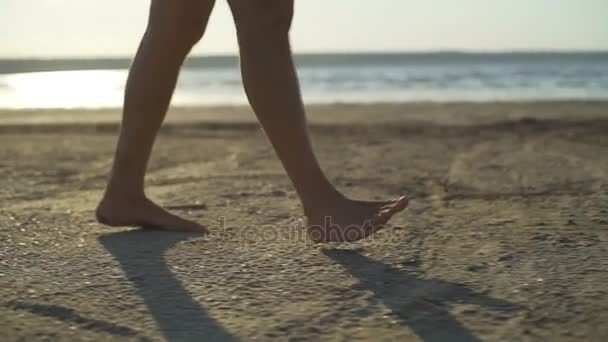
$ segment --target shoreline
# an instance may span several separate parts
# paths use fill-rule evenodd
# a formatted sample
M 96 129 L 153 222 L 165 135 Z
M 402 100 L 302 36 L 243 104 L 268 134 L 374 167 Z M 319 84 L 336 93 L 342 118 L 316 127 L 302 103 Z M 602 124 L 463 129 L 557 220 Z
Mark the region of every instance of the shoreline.
M 557 101 L 527 101 L 515 102 L 507 101 L 485 102 L 398 102 L 314 104 L 306 106 L 309 123 L 314 125 L 355 124 L 385 124 L 396 123 L 450 125 L 473 125 L 522 120 L 560 120 L 575 121 L 608 118 L 608 100 L 587 101 L 577 100 L 561 100 Z M 47 128 L 55 126 L 75 126 L 86 127 L 104 125 L 117 125 L 121 118 L 121 108 L 105 108 L 93 109 L 70 108 L 66 109 L 0 109 L 0 128 L 27 126 L 43 126 Z M 243 105 L 172 107 L 169 111 L 165 124 L 175 126 L 187 125 L 196 123 L 219 124 L 241 124 L 257 122 L 250 107 Z

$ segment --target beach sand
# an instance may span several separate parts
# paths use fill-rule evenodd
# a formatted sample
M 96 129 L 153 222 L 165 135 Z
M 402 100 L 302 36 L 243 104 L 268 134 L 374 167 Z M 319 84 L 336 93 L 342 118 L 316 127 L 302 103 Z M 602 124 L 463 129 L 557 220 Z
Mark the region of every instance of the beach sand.
M 322 164 L 337 187 L 356 198 L 390 198 L 406 193 L 411 199 L 411 207 L 392 221 L 393 225 L 366 241 L 342 245 L 312 245 L 302 235 L 300 203 L 249 109 L 231 107 L 174 109 L 153 152 L 148 181 L 150 196 L 182 215 L 207 224 L 212 235 L 207 239 L 189 235 L 102 227 L 94 221 L 93 210 L 100 197 L 111 163 L 119 116 L 118 110 L 80 111 L 0 111 L 0 334 L 2 341 L 151 341 L 268 340 L 487 341 L 606 341 L 608 333 L 608 102 L 550 102 L 542 103 L 379 104 L 359 105 L 340 104 L 310 107 L 311 132 Z

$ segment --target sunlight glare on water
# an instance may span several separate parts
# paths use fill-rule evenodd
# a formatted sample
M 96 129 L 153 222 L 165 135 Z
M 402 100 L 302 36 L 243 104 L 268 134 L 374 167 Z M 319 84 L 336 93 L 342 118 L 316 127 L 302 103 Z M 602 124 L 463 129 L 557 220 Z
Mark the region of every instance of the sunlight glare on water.
M 4 107 L 15 108 L 59 108 L 100 107 L 114 107 L 120 105 L 123 95 L 123 89 L 126 78 L 126 72 L 118 70 L 85 70 L 81 71 L 60 71 L 27 73 L 0 75 L 0 85 L 8 87 L 8 91 L 1 92 L 0 101 Z

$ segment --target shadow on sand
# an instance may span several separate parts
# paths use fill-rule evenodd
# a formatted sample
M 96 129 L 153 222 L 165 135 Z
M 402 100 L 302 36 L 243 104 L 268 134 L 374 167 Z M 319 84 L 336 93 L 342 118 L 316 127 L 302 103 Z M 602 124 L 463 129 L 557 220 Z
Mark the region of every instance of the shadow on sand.
M 206 311 L 199 303 L 195 301 L 170 270 L 164 258 L 165 253 L 177 243 L 195 237 L 200 237 L 200 234 L 185 234 L 143 230 L 135 230 L 104 235 L 100 239 L 101 244 L 113 255 L 120 264 L 127 277 L 131 281 L 157 323 L 161 332 L 168 341 L 233 341 L 237 340 L 218 323 L 209 316 Z
M 436 280 L 427 280 L 419 278 L 415 274 L 405 271 L 396 269 L 377 261 L 368 258 L 354 251 L 342 250 L 324 250 L 323 253 L 340 264 L 360 282 L 354 289 L 359 290 L 365 290 L 373 292 L 374 298 L 388 307 L 398 318 L 401 324 L 412 329 L 421 340 L 429 342 L 450 341 L 481 341 L 449 313 L 449 305 L 460 303 L 473 304 L 503 313 L 524 309 L 523 307 L 502 300 L 489 297 L 479 294 L 459 284 Z

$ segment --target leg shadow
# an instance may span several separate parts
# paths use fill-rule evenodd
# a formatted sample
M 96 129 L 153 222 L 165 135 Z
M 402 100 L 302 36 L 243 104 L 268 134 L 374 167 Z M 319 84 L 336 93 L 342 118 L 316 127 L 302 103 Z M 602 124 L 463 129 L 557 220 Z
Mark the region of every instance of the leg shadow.
M 377 261 L 368 258 L 354 251 L 340 250 L 324 250 L 323 253 L 340 264 L 361 282 L 354 288 L 372 291 L 375 299 L 383 303 L 392 310 L 402 324 L 411 328 L 421 340 L 429 342 L 452 341 L 481 341 L 476 336 L 454 318 L 449 312 L 449 304 L 464 303 L 474 304 L 501 312 L 509 312 L 522 309 L 523 307 L 501 300 L 478 294 L 462 285 L 443 281 L 421 279 L 409 272 L 396 269 Z
M 237 340 L 218 323 L 211 318 L 203 307 L 193 299 L 177 278 L 173 275 L 164 259 L 165 253 L 177 243 L 201 235 L 192 234 L 142 230 L 137 230 L 110 234 L 101 237 L 100 242 L 114 257 L 120 264 L 127 277 L 133 284 L 157 323 L 162 333 L 168 341 L 233 341 Z

